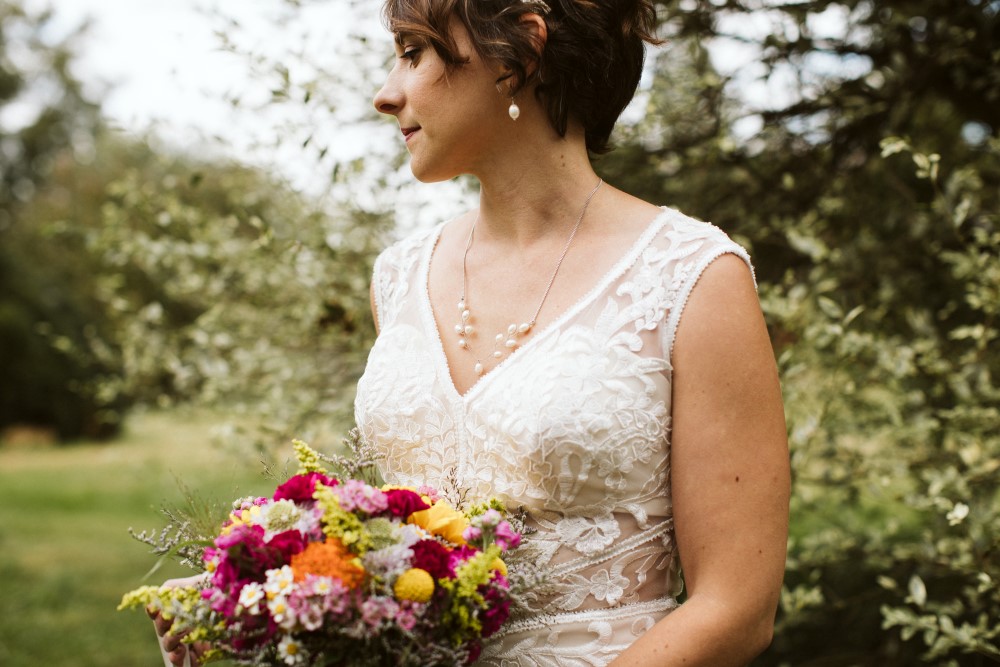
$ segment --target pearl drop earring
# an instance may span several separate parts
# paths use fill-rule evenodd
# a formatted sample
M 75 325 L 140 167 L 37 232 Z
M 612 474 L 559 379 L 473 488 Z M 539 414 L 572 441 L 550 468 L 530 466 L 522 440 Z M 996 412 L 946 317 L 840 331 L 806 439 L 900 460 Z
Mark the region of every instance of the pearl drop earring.
M 512 120 L 516 121 L 520 115 L 520 109 L 516 102 L 511 97 L 511 102 L 508 110 L 508 114 Z

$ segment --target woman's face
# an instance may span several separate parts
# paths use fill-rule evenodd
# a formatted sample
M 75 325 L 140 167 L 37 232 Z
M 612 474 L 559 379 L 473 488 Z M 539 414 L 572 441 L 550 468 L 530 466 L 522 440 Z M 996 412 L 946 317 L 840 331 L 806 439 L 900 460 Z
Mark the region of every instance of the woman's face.
M 396 58 L 383 86 L 373 99 L 376 110 L 397 118 L 411 156 L 411 169 L 418 179 L 425 182 L 445 180 L 464 173 L 475 173 L 493 151 L 503 145 L 503 123 L 512 123 L 506 112 L 508 103 L 497 89 L 496 82 L 499 73 L 483 62 L 472 47 L 466 29 L 454 18 L 451 27 L 458 48 L 468 63 L 449 70 L 432 47 L 404 34 L 395 45 Z

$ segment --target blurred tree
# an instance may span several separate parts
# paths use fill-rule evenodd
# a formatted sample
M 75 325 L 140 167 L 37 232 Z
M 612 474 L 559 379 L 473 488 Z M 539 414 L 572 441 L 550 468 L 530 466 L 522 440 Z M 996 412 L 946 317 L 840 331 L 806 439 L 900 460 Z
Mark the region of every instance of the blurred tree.
M 954 246 L 960 243 L 951 230 L 914 223 L 914 210 L 928 201 L 932 189 L 899 164 L 882 162 L 878 143 L 888 136 L 911 137 L 919 151 L 940 156 L 948 164 L 975 164 L 990 185 L 1000 177 L 984 149 L 986 140 L 1000 131 L 1000 5 L 986 0 L 924 1 L 898 0 L 855 1 L 817 0 L 774 4 L 755 0 L 678 0 L 660 3 L 663 25 L 670 47 L 658 56 L 644 122 L 628 129 L 621 149 L 600 162 L 602 171 L 649 200 L 668 202 L 723 226 L 753 245 L 763 279 L 778 282 L 788 267 L 808 270 L 822 247 L 804 246 L 796 231 L 812 224 L 846 282 L 840 289 L 844 303 L 868 303 L 873 295 L 904 291 L 903 300 L 932 298 L 942 307 L 954 291 L 950 285 L 927 285 L 945 274 L 938 255 L 928 252 L 928 241 Z M 925 278 L 907 285 L 890 285 L 901 272 Z M 905 315 L 886 309 L 880 315 L 906 328 Z M 736 69 L 728 60 L 746 57 L 751 61 Z M 720 75 L 715 60 L 728 71 Z M 899 252 L 884 253 L 889 244 Z
M 85 98 L 80 82 L 72 74 L 71 65 L 78 42 L 86 26 L 56 41 L 51 40 L 53 32 L 51 11 L 28 13 L 17 1 L 1 0 L 0 5 L 0 109 L 5 120 L 0 127 L 0 206 L 4 212 L 0 224 L 0 231 L 10 226 L 10 207 L 16 203 L 29 201 L 36 188 L 45 181 L 59 155 L 69 148 L 85 153 L 92 149 L 92 136 L 100 123 L 99 106 Z
M 0 0 L 0 111 L 4 120 L 0 142 L 0 288 L 0 426 L 25 422 L 55 426 L 62 437 L 111 435 L 131 403 L 166 404 L 187 400 L 226 406 L 242 415 L 240 425 L 264 427 L 270 434 L 258 441 L 276 446 L 286 434 L 315 439 L 321 430 L 338 430 L 347 419 L 353 388 L 374 332 L 366 292 L 374 254 L 384 246 L 392 200 L 375 196 L 393 176 L 378 160 L 331 160 L 307 126 L 291 127 L 277 135 L 295 144 L 295 159 L 312 154 L 317 168 L 330 170 L 334 192 L 323 197 L 301 195 L 280 179 L 223 158 L 191 158 L 151 140 L 116 135 L 104 127 L 98 107 L 85 99 L 70 67 L 77 33 L 53 43 L 50 13 L 28 13 L 18 3 Z M 272 97 L 263 106 L 277 107 L 294 98 L 320 115 L 334 112 L 335 90 L 319 85 L 332 70 L 323 69 L 299 88 L 284 64 L 276 64 Z M 276 154 L 288 145 L 270 145 Z
M 99 225 L 86 230 L 86 248 L 94 262 L 97 294 L 113 327 L 124 392 L 140 402 L 163 405 L 185 400 L 223 406 L 233 414 L 240 431 L 263 436 L 256 443 L 273 448 L 293 436 L 336 445 L 344 433 L 330 433 L 344 424 L 374 330 L 368 302 L 368 282 L 376 252 L 383 246 L 390 216 L 344 207 L 331 211 L 258 170 L 220 160 L 200 161 L 129 143 L 118 144 L 115 173 L 106 181 Z M 114 145 L 102 151 L 112 155 Z
M 17 423 L 30 423 L 54 427 L 62 437 L 108 435 L 117 428 L 121 396 L 100 395 L 91 380 L 114 370 L 92 355 L 76 353 L 100 327 L 95 304 L 78 282 L 87 280 L 78 263 L 60 261 L 67 258 L 45 244 L 43 228 L 25 212 L 32 208 L 60 161 L 89 161 L 93 156 L 93 141 L 101 125 L 98 106 L 87 100 L 70 68 L 79 31 L 53 42 L 50 12 L 29 13 L 18 2 L 0 1 L 0 221 L 0 403 L 0 428 Z

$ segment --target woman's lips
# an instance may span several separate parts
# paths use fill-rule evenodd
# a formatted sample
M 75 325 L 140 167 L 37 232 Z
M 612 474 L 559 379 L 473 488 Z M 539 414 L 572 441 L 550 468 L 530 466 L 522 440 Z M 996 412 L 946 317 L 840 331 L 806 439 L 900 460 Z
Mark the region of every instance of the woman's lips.
M 416 132 L 420 130 L 420 126 L 415 126 L 413 127 L 401 128 L 401 131 L 404 136 L 405 141 L 409 141 Z

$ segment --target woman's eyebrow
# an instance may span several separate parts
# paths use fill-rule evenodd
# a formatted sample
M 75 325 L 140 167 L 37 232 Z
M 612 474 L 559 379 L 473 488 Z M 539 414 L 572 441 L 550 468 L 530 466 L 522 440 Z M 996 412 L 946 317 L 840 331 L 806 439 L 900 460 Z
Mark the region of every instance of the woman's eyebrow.
M 399 46 L 403 46 L 406 40 L 411 36 L 409 33 L 401 32 L 395 32 L 394 35 L 394 40 Z

